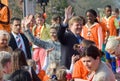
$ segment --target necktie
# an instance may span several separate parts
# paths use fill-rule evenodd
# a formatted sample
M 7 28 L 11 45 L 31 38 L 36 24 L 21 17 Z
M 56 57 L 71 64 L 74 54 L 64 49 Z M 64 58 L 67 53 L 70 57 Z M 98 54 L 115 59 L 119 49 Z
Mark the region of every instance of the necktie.
M 81 40 L 80 36 L 77 36 L 77 39 L 80 44 Z
M 16 37 L 18 48 L 21 48 L 22 50 L 22 45 L 21 41 L 20 36 L 18 36 Z

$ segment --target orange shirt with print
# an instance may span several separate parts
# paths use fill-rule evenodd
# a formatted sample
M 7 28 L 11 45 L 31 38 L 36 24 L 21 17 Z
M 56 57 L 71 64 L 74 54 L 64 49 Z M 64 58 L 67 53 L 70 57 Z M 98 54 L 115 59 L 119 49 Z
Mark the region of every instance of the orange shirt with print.
M 85 67 L 81 61 L 82 60 L 78 60 L 74 65 L 72 76 L 72 78 L 78 78 L 82 79 L 87 80 L 88 71 Z
M 34 32 L 34 36 L 35 36 L 39 35 L 40 37 L 39 33 L 40 34 L 42 26 L 37 26 Z
M 103 40 L 103 36 L 102 33 L 103 35 L 102 29 L 99 23 L 95 23 L 90 27 L 88 27 L 87 23 L 84 27 L 83 25 L 82 33 L 81 33 L 84 38 L 90 40 L 94 41 L 98 48 L 101 49 L 102 49 Z
M 109 18 L 103 17 L 101 21 L 101 22 L 105 24 L 108 29 L 110 33 L 110 36 L 116 36 L 117 34 L 117 32 L 114 21 L 115 21 L 116 17 L 117 16 L 110 16 Z
M 0 30 L 7 30 L 5 31 L 10 32 L 10 12 L 8 7 L 4 5 L 2 5 L 2 8 L 0 10 Z

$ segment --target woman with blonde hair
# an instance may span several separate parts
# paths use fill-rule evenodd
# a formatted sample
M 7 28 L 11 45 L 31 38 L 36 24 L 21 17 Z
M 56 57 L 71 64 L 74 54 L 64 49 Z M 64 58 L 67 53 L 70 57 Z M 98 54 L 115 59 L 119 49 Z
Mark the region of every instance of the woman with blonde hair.
M 8 45 L 10 38 L 10 36 L 8 32 L 4 30 L 0 30 L 0 51 L 6 51 L 12 53 L 12 48 L 9 46 Z
M 117 37 L 113 36 L 111 37 L 109 37 L 107 43 L 106 42 L 106 46 L 105 50 L 111 54 L 115 55 L 115 53 L 112 53 L 115 52 L 116 47 L 117 48 L 120 43 L 120 41 L 115 38 Z
M 116 61 L 116 57 L 117 59 L 117 65 L 114 65 L 115 69 L 117 70 L 115 71 L 120 73 L 120 42 L 118 38 L 114 36 L 109 38 L 107 43 L 106 46 L 105 50 L 112 55 L 110 55 L 112 59 L 114 56 L 115 61 Z M 119 68 L 116 69 L 117 66 Z M 112 62 L 112 64 L 113 64 L 113 63 Z M 116 63 L 115 63 L 115 64 L 116 64 Z

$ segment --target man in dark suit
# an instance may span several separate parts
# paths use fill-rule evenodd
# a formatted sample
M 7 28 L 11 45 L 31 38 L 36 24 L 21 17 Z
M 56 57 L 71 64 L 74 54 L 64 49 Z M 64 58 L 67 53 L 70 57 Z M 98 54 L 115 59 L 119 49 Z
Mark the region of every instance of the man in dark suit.
M 26 59 L 30 59 L 31 58 L 31 54 L 29 42 L 25 35 L 21 33 L 20 34 L 21 26 L 21 20 L 19 18 L 15 17 L 11 19 L 11 33 L 10 34 L 11 38 L 10 36 L 9 46 L 11 46 L 14 51 L 16 48 L 20 48 L 24 51 Z
M 68 25 L 66 24 L 68 20 L 69 17 L 68 17 L 71 12 L 68 11 L 71 11 L 72 8 L 69 6 L 65 11 L 65 19 L 63 23 L 60 27 L 58 31 L 58 38 L 61 44 L 61 57 L 62 55 L 61 60 L 61 65 L 63 65 L 67 67 L 69 70 L 71 62 L 71 57 L 74 55 L 78 55 L 79 53 L 75 50 L 73 48 L 74 44 L 78 44 L 82 41 L 83 37 L 80 36 L 80 33 L 82 29 L 83 24 L 83 20 L 78 16 L 76 16 L 72 17 L 69 21 L 69 23 Z M 67 28 L 68 26 L 69 25 L 69 28 Z

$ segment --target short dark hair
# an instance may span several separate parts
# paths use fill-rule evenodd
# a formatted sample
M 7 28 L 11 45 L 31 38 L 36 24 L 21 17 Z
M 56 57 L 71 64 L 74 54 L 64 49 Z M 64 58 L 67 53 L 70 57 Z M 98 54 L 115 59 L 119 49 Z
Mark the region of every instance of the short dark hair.
M 92 45 L 96 45 L 94 41 L 85 39 L 84 39 L 80 42 L 86 45 L 84 46 Z
M 116 12 L 114 13 L 119 13 L 119 9 L 117 8 L 116 7 L 114 11 Z
M 111 5 L 106 5 L 105 8 L 112 8 Z
M 39 18 L 44 18 L 43 13 L 36 13 L 35 16 L 35 18 L 41 17 Z
M 56 29 L 54 30 L 58 31 L 58 26 L 52 26 L 51 25 L 50 30 L 52 29 Z
M 21 19 L 17 17 L 12 17 L 14 18 L 11 18 L 10 24 L 14 24 L 12 23 L 16 20 L 21 22 Z
M 95 18 L 95 22 L 98 22 L 97 17 L 98 16 L 96 11 L 94 9 L 90 9 L 86 11 L 86 15 L 89 11 L 89 13 L 93 14 Z
M 61 17 L 60 16 L 55 14 L 55 15 L 52 16 L 52 20 L 57 21 L 59 18 L 61 22 Z
M 32 81 L 31 77 L 29 72 L 21 69 L 20 70 L 16 70 L 16 71 L 11 74 L 13 75 L 11 75 L 9 80 L 14 81 Z
M 79 56 L 83 57 L 88 56 L 93 58 L 94 59 L 98 58 L 96 57 L 101 57 L 101 55 L 100 51 L 97 47 L 93 45 L 90 45 L 86 47 L 85 46 L 84 50 L 83 50 L 81 55 Z

